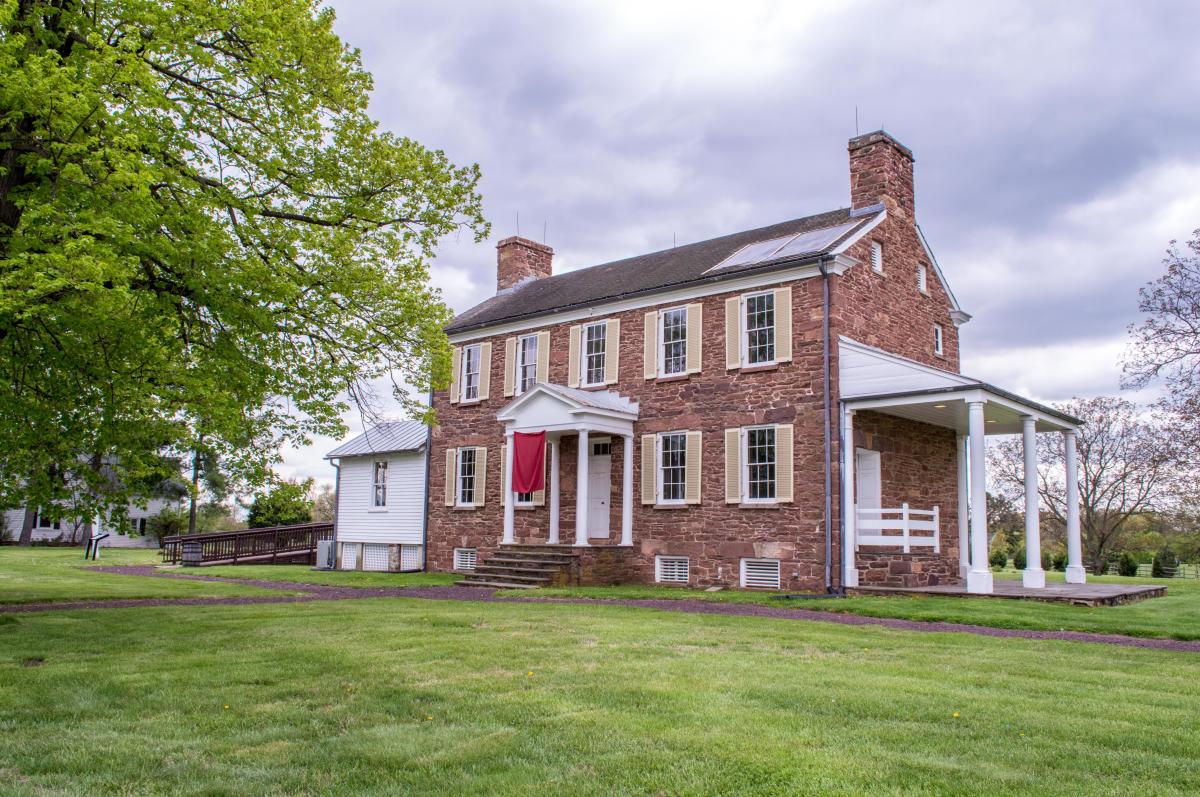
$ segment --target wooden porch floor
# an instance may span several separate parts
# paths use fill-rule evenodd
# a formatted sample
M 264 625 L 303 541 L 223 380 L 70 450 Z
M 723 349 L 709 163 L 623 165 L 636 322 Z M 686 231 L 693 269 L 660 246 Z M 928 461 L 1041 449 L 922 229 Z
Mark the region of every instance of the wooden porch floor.
M 1019 580 L 995 580 L 993 594 L 977 594 L 967 592 L 966 585 L 943 585 L 924 587 L 882 587 L 862 586 L 846 590 L 849 594 L 872 595 L 915 595 L 1030 600 L 1065 603 L 1088 606 L 1110 606 L 1126 604 L 1166 595 L 1166 586 L 1146 585 L 1129 585 L 1098 583 L 1077 584 L 1051 583 L 1040 589 L 1025 588 Z

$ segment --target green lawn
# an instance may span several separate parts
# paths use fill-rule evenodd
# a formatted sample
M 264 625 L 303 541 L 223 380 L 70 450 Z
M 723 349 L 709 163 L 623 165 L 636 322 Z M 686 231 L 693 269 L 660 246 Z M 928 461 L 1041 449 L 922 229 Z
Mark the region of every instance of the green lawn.
M 754 618 L 690 615 L 608 606 L 471 603 L 382 599 L 366 601 L 53 612 L 0 619 L 0 780 L 5 794 L 410 795 L 817 794 L 1194 794 L 1200 791 L 1200 694 L 1196 690 L 1197 655 L 1083 644 L 921 633 Z
M 265 580 L 364 588 L 377 587 L 439 586 L 449 585 L 461 579 L 461 575 L 441 573 L 397 573 L 350 571 L 314 571 L 309 565 L 239 565 L 205 567 L 199 570 L 192 569 L 183 572 L 197 573 L 208 576 Z
M 1110 576 L 1092 577 L 1088 580 L 1107 583 L 1163 584 L 1169 588 L 1166 596 L 1123 606 L 1094 608 L 1030 601 L 922 596 L 859 596 L 841 599 L 781 600 L 770 593 L 729 590 L 713 593 L 697 590 L 657 586 L 577 587 L 543 589 L 536 592 L 540 596 L 583 597 L 601 599 L 625 598 L 692 599 L 754 603 L 891 618 L 962 623 L 1028 630 L 1068 630 L 1187 640 L 1200 639 L 1200 581 L 1185 579 L 1141 579 Z M 1062 581 L 1062 573 L 1047 573 L 1048 579 Z M 517 595 L 529 593 L 514 589 L 505 594 Z
M 251 595 L 281 594 L 277 591 L 239 585 L 188 580 L 130 576 L 100 572 L 90 569 L 89 565 L 135 565 L 156 564 L 160 561 L 156 550 L 104 549 L 99 561 L 84 561 L 82 548 L 34 547 L 29 549 L 3 545 L 0 549 L 0 603 L 27 603 L 57 601 L 151 598 L 229 597 Z

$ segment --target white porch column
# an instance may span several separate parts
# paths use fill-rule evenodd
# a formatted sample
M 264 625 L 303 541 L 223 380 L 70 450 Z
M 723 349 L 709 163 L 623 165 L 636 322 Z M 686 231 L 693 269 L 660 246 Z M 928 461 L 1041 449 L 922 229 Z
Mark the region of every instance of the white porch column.
M 503 492 L 504 520 L 502 544 L 511 544 L 515 543 L 514 534 L 514 519 L 515 503 L 512 492 L 512 483 L 514 448 L 514 435 L 512 431 L 506 431 L 505 468 L 505 473 L 502 486 Z
M 1075 430 L 1068 430 L 1063 432 L 1066 465 L 1066 530 L 1068 553 L 1068 559 L 1065 577 L 1067 583 L 1086 583 L 1086 574 L 1082 562 L 1081 537 L 1079 515 L 1078 461 Z
M 857 545 L 856 534 L 855 473 L 856 464 L 853 423 L 854 410 L 843 410 L 842 417 L 842 509 L 843 525 L 841 582 L 843 587 L 858 587 L 858 573 L 855 554 Z
M 588 546 L 587 530 L 588 516 L 588 486 L 589 444 L 588 430 L 580 428 L 578 443 L 576 499 L 577 498 L 575 546 Z
M 632 546 L 633 481 L 633 453 L 634 439 L 633 434 L 623 436 L 623 472 L 622 507 L 621 546 Z
M 550 464 L 549 507 L 550 516 L 549 521 L 549 544 L 560 544 L 560 442 L 557 438 L 550 441 L 550 452 L 551 460 Z
M 986 501 L 986 471 L 984 439 L 985 435 L 984 401 L 970 401 L 968 405 L 968 421 L 970 457 L 971 503 L 970 531 L 971 543 L 971 567 L 967 577 L 967 590 L 972 593 L 991 593 L 993 589 L 993 578 L 989 567 Z
M 959 562 L 959 577 L 965 580 L 970 569 L 968 525 L 970 513 L 966 445 L 968 439 L 963 435 L 958 435 L 956 439 L 957 445 L 957 509 Z
M 1025 535 L 1026 566 L 1022 575 L 1023 586 L 1029 588 L 1043 588 L 1045 584 L 1045 575 L 1041 562 L 1039 503 L 1037 484 L 1037 474 L 1038 460 L 1036 430 L 1036 418 L 1022 415 L 1024 466 L 1025 509 Z

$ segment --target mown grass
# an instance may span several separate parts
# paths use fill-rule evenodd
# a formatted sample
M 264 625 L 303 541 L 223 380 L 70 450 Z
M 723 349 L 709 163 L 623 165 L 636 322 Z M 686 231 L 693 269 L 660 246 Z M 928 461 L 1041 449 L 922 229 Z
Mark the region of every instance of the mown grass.
M 433 602 L 395 599 L 312 604 L 150 608 L 57 612 L 13 618 L 0 626 L 0 778 L 6 794 L 580 794 L 1193 794 L 1200 790 L 1200 695 L 1194 689 L 1197 655 L 1080 644 L 920 633 L 753 618 L 677 614 L 609 606 Z
M 360 588 L 423 586 L 439 586 L 450 585 L 462 578 L 459 574 L 414 572 L 410 573 L 397 573 L 354 571 L 317 571 L 306 565 L 233 565 L 204 567 L 200 569 L 189 569 L 183 572 L 208 576 L 276 581 Z
M 597 599 L 690 599 L 783 606 L 877 617 L 960 623 L 1026 630 L 1067 630 L 1186 640 L 1200 639 L 1200 581 L 1181 579 L 1145 579 L 1102 576 L 1088 579 L 1101 583 L 1162 584 L 1169 588 L 1166 596 L 1123 606 L 1107 607 L 1085 607 L 1035 601 L 926 596 L 859 596 L 835 599 L 785 600 L 772 593 L 732 590 L 710 593 L 701 590 L 659 586 L 576 587 L 538 589 L 537 596 L 579 597 Z M 1062 580 L 1062 573 L 1047 573 L 1048 580 Z M 504 593 L 516 596 L 530 593 L 513 589 Z

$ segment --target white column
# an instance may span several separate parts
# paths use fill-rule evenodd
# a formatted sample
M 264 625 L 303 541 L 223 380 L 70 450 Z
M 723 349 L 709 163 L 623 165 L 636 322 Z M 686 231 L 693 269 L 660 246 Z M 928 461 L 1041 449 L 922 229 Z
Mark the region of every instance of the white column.
M 633 454 L 634 438 L 631 434 L 623 436 L 623 476 L 622 509 L 621 546 L 632 546 L 633 484 Z
M 579 430 L 577 466 L 577 474 L 576 497 L 577 501 L 575 546 L 588 546 L 587 530 L 588 516 L 588 484 L 589 442 L 588 433 L 586 429 Z
M 1022 416 L 1023 436 L 1025 505 L 1025 535 L 1026 566 L 1022 575 L 1023 586 L 1029 588 L 1043 588 L 1045 584 L 1045 574 L 1041 564 L 1040 530 L 1039 519 L 1039 502 L 1037 484 L 1037 474 L 1038 460 L 1036 430 L 1036 419 L 1031 416 Z
M 1078 463 L 1075 430 L 1063 431 L 1066 466 L 1066 530 L 1068 553 L 1068 561 L 1065 576 L 1066 583 L 1086 583 L 1086 573 L 1083 569 L 1079 512 Z
M 512 493 L 512 482 L 514 451 L 514 436 L 512 431 L 506 431 L 505 466 L 505 473 L 502 486 L 503 492 L 504 520 L 502 544 L 511 544 L 515 543 L 514 534 L 514 510 L 515 504 Z
M 842 541 L 842 570 L 841 579 L 843 587 L 858 587 L 858 571 L 856 565 L 855 552 L 857 544 L 856 539 L 855 472 L 856 463 L 853 422 L 854 410 L 844 410 L 842 416 L 842 511 L 844 531 Z
M 549 540 L 549 544 L 560 544 L 560 439 L 553 439 L 550 443 L 550 483 L 549 487 L 550 499 Z
M 967 577 L 967 588 L 970 593 L 991 593 L 993 589 L 993 580 L 988 561 L 988 541 L 986 499 L 985 431 L 984 401 L 973 401 L 968 403 L 971 497 L 970 537 L 971 549 L 971 567 Z
M 959 575 L 961 579 L 965 580 L 970 569 L 969 542 L 968 527 L 970 513 L 967 459 L 966 448 L 967 440 L 964 435 L 958 435 L 956 439 L 957 447 L 957 508 L 959 563 Z

